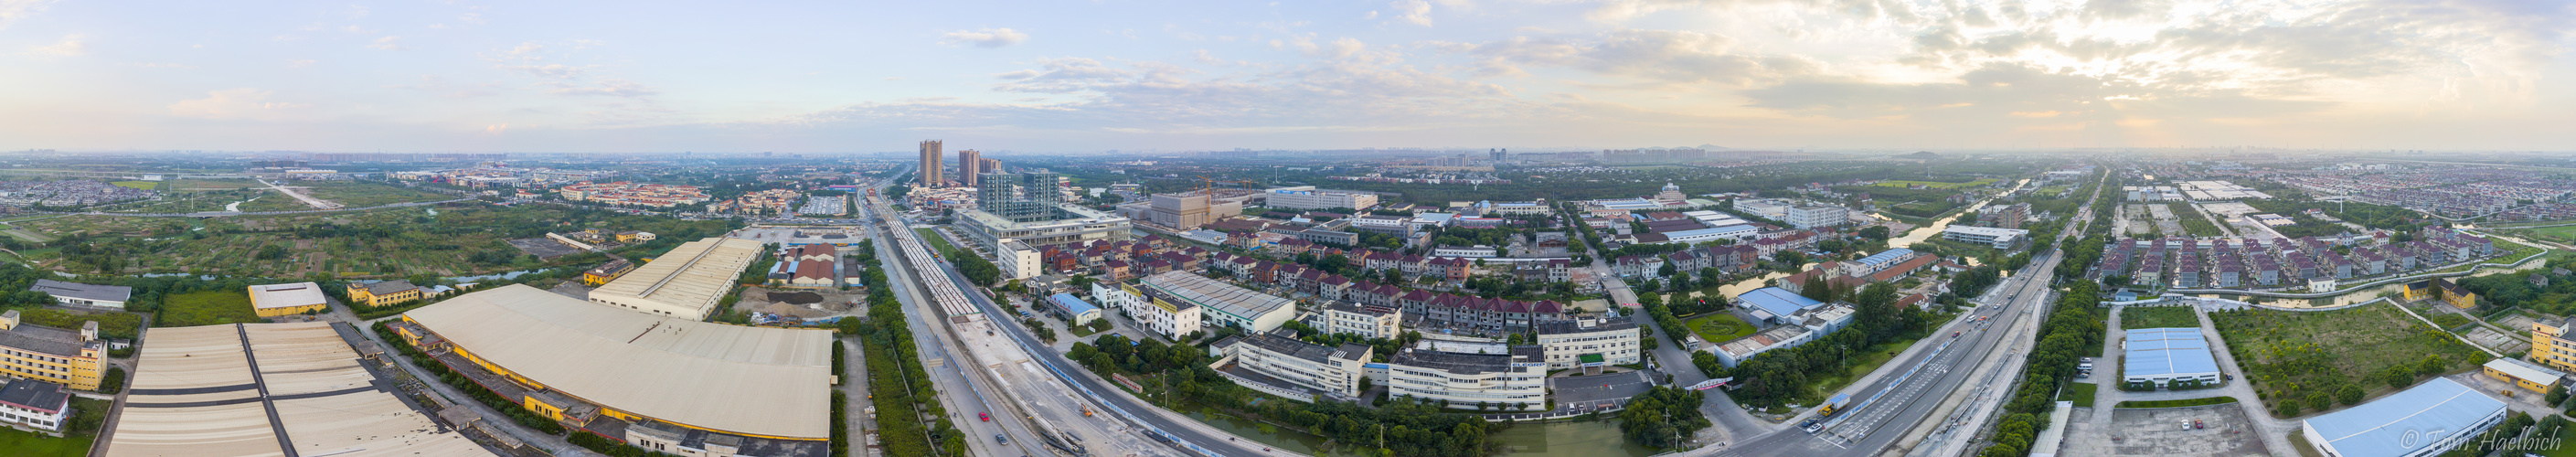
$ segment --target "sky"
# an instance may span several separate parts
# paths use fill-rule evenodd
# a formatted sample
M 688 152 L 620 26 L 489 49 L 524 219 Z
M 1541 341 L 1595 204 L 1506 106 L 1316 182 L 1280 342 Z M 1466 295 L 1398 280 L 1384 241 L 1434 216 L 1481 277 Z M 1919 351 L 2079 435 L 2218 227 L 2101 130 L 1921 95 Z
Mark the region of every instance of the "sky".
M 1432 147 L 1621 148 L 1703 145 L 1759 149 L 1867 149 L 2180 147 L 2566 151 L 2576 148 L 2576 2 L 2531 0 L 1571 0 L 871 2 L 236 2 L 0 0 L 0 149 L 604 152 L 847 152 L 908 150 L 921 139 L 944 139 L 949 149 L 1070 152 Z

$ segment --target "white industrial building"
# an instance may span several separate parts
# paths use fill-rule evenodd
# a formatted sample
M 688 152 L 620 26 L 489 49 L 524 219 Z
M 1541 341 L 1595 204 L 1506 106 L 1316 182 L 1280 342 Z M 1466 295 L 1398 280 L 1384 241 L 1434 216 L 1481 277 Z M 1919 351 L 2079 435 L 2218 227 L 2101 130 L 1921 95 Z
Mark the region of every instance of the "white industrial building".
M 1534 345 L 1512 346 L 1497 344 L 1424 340 L 1411 347 L 1401 349 L 1389 359 L 1389 395 L 1446 402 L 1450 409 L 1477 409 L 1481 406 L 1512 410 L 1543 410 L 1548 408 L 1546 380 L 1548 365 L 1543 348 Z
M 726 238 L 707 238 L 682 245 L 632 271 L 593 290 L 588 296 L 591 302 L 651 314 L 695 320 L 705 320 L 724 296 L 732 292 L 743 271 L 764 253 L 761 243 L 749 240 Z
M 2437 377 L 2420 385 L 2340 411 L 2318 415 L 2301 421 L 2300 433 L 2316 451 L 2330 457 L 2420 457 L 2437 455 L 2466 443 L 2487 439 L 2482 433 L 2503 421 L 2510 411 L 2503 402 L 2448 378 Z
M 1373 194 L 1343 191 L 1319 190 L 1312 186 L 1296 186 L 1267 189 L 1265 206 L 1271 208 L 1300 209 L 1318 209 L 1345 208 L 1360 210 L 1375 206 L 1378 202 L 1378 196 Z
M 1332 302 L 1323 306 L 1320 315 L 1322 323 L 1318 328 L 1328 334 L 1354 334 L 1376 339 L 1394 339 L 1401 331 L 1399 324 L 1403 318 L 1402 309 L 1366 307 L 1340 302 Z
M 1803 229 L 1841 225 L 1849 222 L 1848 209 L 1837 206 L 1798 206 L 1786 209 L 1782 222 L 1790 224 L 1796 228 Z
M 1184 271 L 1170 271 L 1142 278 L 1140 284 L 1149 297 L 1172 300 L 1177 303 L 1188 303 L 1209 310 L 1205 317 L 1212 323 L 1237 327 L 1252 333 L 1265 333 L 1277 328 L 1295 316 L 1294 302 L 1284 298 L 1261 293 L 1208 278 Z
M 1372 357 L 1373 347 L 1361 344 L 1344 344 L 1338 347 L 1328 347 L 1304 342 L 1282 335 L 1264 332 L 1230 337 L 1210 345 L 1221 357 L 1210 367 L 1246 386 L 1291 399 L 1308 400 L 1315 393 L 1337 395 L 1345 398 L 1358 396 L 1360 380 L 1366 375 L 1363 367 Z
M 1944 239 L 1994 247 L 1998 249 L 2009 249 L 2029 236 L 2029 230 L 1971 226 L 1951 225 L 1944 228 L 1942 234 Z

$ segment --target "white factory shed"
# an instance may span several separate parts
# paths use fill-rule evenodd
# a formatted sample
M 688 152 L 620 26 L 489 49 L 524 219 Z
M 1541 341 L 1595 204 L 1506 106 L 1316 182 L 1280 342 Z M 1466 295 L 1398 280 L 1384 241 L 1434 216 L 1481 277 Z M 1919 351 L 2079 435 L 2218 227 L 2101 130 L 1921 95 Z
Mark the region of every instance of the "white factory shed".
M 684 244 L 591 292 L 588 298 L 593 302 L 644 313 L 704 321 L 723 296 L 730 292 L 744 270 L 763 255 L 763 245 L 757 241 L 729 238 L 709 238 Z

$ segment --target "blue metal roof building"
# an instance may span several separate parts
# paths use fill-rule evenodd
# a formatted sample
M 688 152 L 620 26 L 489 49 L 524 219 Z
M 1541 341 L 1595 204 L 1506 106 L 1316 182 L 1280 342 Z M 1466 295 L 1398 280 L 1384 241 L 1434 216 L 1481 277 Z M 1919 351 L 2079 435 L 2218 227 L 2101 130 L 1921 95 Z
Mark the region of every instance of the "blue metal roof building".
M 2126 382 L 2152 382 L 2160 386 L 2176 380 L 2198 380 L 2212 385 L 2219 381 L 2220 374 L 2206 338 L 2197 327 L 2189 328 L 2157 328 L 2128 330 L 2123 343 L 2125 357 L 2122 363 L 2122 375 Z
M 1100 308 L 1068 293 L 1059 293 L 1048 297 L 1048 301 L 1053 303 L 1063 310 L 1070 324 L 1076 326 L 1083 325 L 1100 318 L 1101 314 Z
M 2438 377 L 2426 383 L 2341 411 L 2312 417 L 2302 421 L 2301 432 L 2310 444 L 2326 455 L 2341 457 L 2410 457 L 2435 455 L 2472 440 L 2481 439 L 2477 436 L 2505 419 L 2508 411 L 2503 402 L 2453 380 Z
M 1800 310 L 1812 307 L 1821 306 L 1822 302 L 1775 287 L 1766 287 L 1749 291 L 1736 297 L 1740 305 L 1754 308 L 1756 317 L 1767 321 L 1786 317 Z
M 1865 265 L 1872 271 L 1883 269 L 1913 256 L 1916 252 L 1905 248 L 1896 248 L 1883 251 L 1852 262 Z

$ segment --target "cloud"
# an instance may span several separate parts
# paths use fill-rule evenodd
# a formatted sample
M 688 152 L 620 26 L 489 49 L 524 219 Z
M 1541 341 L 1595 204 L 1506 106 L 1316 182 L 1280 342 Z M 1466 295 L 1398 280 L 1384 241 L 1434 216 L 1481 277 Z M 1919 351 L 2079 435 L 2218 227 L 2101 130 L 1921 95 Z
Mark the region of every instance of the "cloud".
M 1584 38 L 1521 37 L 1479 44 L 1444 43 L 1439 46 L 1442 50 L 1481 57 L 1480 75 L 1524 75 L 1523 66 L 1542 66 L 1575 68 L 1607 75 L 1634 77 L 1665 83 L 1716 83 L 1741 86 L 1818 73 L 1824 65 L 1812 59 L 1794 55 L 1743 55 L 1732 52 L 1736 40 L 1722 35 L 1685 31 L 1624 29 Z
M 172 114 L 180 116 L 213 119 L 245 119 L 272 120 L 288 114 L 293 110 L 310 106 L 303 104 L 267 101 L 274 92 L 249 88 L 237 88 L 224 90 L 210 91 L 207 98 L 179 101 L 168 106 Z
M 398 51 L 407 49 L 399 43 L 399 37 L 393 36 L 385 36 L 375 40 L 367 47 L 371 49 L 394 51 Z
M 540 84 L 553 88 L 550 93 L 560 95 L 591 96 L 605 96 L 631 98 L 642 98 L 659 94 L 659 90 L 635 82 L 613 78 L 605 78 L 592 83 L 580 83 L 558 82 Z
M 1432 25 L 1432 21 L 1429 16 L 1432 7 L 1428 2 L 1421 0 L 1397 0 L 1389 5 L 1390 9 L 1394 10 L 1399 19 L 1416 25 L 1428 27 Z
M 33 16 L 55 2 L 54 0 L 0 0 L 0 29 L 4 29 L 18 20 Z
M 86 54 L 88 49 L 80 34 L 67 35 L 61 40 L 53 44 L 37 46 L 29 46 L 29 52 L 34 54 L 56 56 L 76 56 Z
M 1008 28 L 986 29 L 971 31 L 960 30 L 944 34 L 941 42 L 953 45 L 970 45 L 983 48 L 995 48 L 1017 44 L 1028 38 L 1026 34 Z

